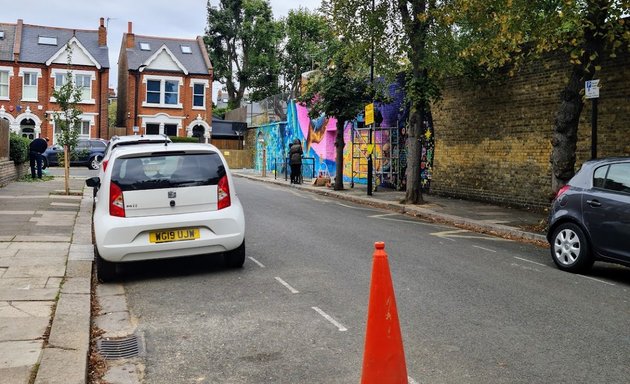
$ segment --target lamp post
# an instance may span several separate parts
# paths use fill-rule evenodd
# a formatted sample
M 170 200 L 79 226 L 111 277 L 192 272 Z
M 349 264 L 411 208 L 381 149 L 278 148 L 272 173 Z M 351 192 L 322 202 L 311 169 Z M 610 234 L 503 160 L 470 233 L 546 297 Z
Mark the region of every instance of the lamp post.
M 145 67 L 147 67 L 146 63 L 139 66 L 135 72 L 135 95 L 134 118 L 134 122 L 133 129 L 134 133 L 138 133 L 135 131 L 138 130 L 139 132 L 138 120 L 139 98 L 139 90 L 140 74 Z
M 266 150 L 264 138 L 262 131 L 260 131 L 257 136 L 257 140 L 260 145 L 261 145 L 262 149 L 262 178 L 266 177 Z

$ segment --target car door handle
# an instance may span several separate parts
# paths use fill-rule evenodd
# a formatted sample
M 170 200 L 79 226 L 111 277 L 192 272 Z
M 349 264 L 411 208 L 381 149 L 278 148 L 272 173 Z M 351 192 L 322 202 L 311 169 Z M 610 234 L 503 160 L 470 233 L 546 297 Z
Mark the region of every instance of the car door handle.
M 601 203 L 599 201 L 595 200 L 587 200 L 586 202 L 592 207 L 600 207 L 601 205 Z

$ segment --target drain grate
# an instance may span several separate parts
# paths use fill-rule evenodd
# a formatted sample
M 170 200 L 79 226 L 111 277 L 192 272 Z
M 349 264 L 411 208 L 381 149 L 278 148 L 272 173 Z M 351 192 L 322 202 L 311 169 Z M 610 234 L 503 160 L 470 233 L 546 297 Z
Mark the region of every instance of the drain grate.
M 116 359 L 138 357 L 142 351 L 142 339 L 136 335 L 132 335 L 128 337 L 117 339 L 102 339 L 97 341 L 97 347 L 100 354 L 107 360 L 112 360 Z

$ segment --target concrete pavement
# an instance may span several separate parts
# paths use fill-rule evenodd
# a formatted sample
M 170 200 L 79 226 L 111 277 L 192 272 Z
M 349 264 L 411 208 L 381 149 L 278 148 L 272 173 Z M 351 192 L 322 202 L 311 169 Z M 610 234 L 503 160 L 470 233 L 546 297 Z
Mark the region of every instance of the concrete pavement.
M 86 377 L 90 336 L 90 309 L 91 275 L 93 255 L 91 228 L 91 214 L 92 206 L 91 189 L 84 188 L 84 179 L 70 179 L 70 188 L 74 194 L 67 196 L 60 194 L 65 187 L 62 177 L 47 181 L 27 182 L 14 182 L 0 189 L 0 380 L 3 384 L 48 383 L 78 384 L 86 382 Z
M 64 178 L 58 177 L 53 180 L 36 182 L 14 182 L 0 190 L 0 381 L 4 384 L 84 384 L 87 380 L 87 369 L 90 338 L 90 319 L 91 272 L 94 257 L 91 232 L 92 190 L 84 187 L 84 177 L 70 178 L 71 190 L 76 193 L 70 196 L 61 195 Z M 445 198 L 431 195 L 425 196 L 426 204 L 422 206 L 399 204 L 405 192 L 380 190 L 368 197 L 365 186 L 359 185 L 339 191 L 306 183 L 299 185 L 292 185 L 282 177 L 275 179 L 272 173 L 263 179 L 258 171 L 246 170 L 232 170 L 236 176 L 325 195 L 330 197 L 382 208 L 433 221 L 456 225 L 464 229 L 545 244 L 544 234 L 539 229 L 547 216 L 543 213 L 507 208 L 489 204 Z M 124 299 L 124 289 L 118 285 L 99 285 L 102 297 L 104 288 L 111 289 L 110 296 Z M 128 382 L 128 368 L 117 380 L 111 371 L 108 378 L 110 382 Z M 95 319 L 97 325 L 108 321 L 107 316 L 100 316 Z M 126 312 L 124 307 L 111 313 Z

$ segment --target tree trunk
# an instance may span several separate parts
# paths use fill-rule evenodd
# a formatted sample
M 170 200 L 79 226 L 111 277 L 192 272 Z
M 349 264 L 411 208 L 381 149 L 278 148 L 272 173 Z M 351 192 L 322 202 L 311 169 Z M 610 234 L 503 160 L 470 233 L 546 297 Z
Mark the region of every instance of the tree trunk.
M 573 68 L 569 82 L 561 94 L 561 104 L 554 123 L 554 130 L 551 141 L 552 147 L 551 161 L 552 165 L 552 190 L 555 192 L 565 185 L 574 174 L 574 168 L 576 159 L 577 135 L 580 114 L 583 108 L 582 98 L 580 94 L 581 86 L 581 70 L 575 67 Z
M 420 103 L 415 103 L 410 110 L 410 115 L 408 127 L 407 152 L 406 190 L 406 194 L 404 199 L 404 203 L 409 204 L 420 204 L 424 203 L 421 190 L 420 169 L 421 137 L 423 133 L 422 127 L 423 115 L 423 110 Z
M 343 152 L 345 144 L 344 141 L 344 133 L 345 119 L 338 116 L 336 126 L 336 137 L 335 141 L 336 153 L 336 168 L 335 177 L 334 190 L 344 190 L 343 181 L 343 171 L 344 167 L 343 160 Z
M 64 184 L 65 188 L 65 194 L 68 195 L 70 194 L 69 183 L 69 176 L 70 178 L 69 171 L 69 150 L 68 145 L 64 145 L 64 172 L 65 180 Z

